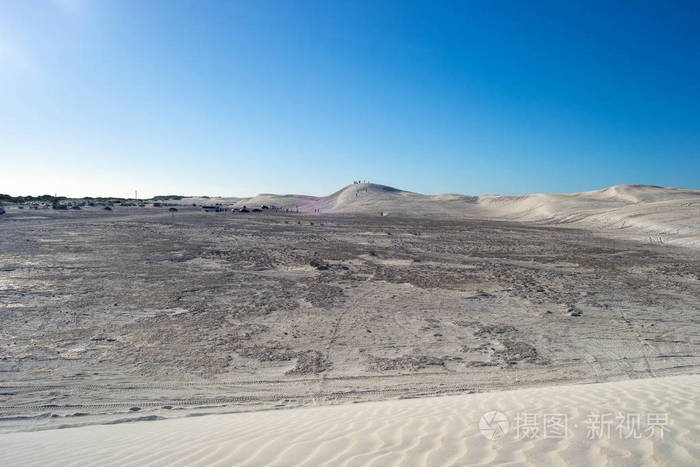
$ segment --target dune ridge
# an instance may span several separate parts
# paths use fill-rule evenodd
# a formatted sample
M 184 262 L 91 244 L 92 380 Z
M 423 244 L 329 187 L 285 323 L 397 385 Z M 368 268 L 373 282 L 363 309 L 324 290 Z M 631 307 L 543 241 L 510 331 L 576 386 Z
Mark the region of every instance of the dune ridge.
M 700 190 L 661 187 L 649 185 L 618 185 L 598 190 L 567 194 L 481 195 L 440 194 L 426 195 L 372 183 L 360 183 L 347 186 L 328 196 L 258 194 L 254 197 L 229 199 L 232 207 L 255 207 L 265 205 L 308 214 L 323 213 L 414 216 L 419 217 L 440 216 L 444 217 L 512 221 L 589 229 L 604 235 L 653 243 L 667 243 L 700 249 Z
M 512 463 L 531 465 L 696 465 L 700 455 L 700 442 L 697 437 L 697 421 L 700 417 L 699 374 L 573 386 L 552 386 L 511 391 L 345 405 L 206 416 L 9 434 L 0 437 L 0 447 L 6 465 L 49 465 L 58 461 L 62 464 L 99 465 L 401 465 L 447 466 Z M 558 428 L 551 424 L 552 416 L 559 416 Z M 638 415 L 639 423 L 624 424 L 623 419 L 635 420 Z M 501 419 L 486 414 L 493 411 L 501 413 Z
M 700 247 L 700 190 L 692 190 L 641 185 L 619 185 L 599 190 L 567 194 L 536 194 L 520 196 L 479 196 L 479 205 L 486 208 L 483 214 L 492 219 L 510 220 L 579 227 L 624 238 L 659 243 L 672 243 L 696 248 Z

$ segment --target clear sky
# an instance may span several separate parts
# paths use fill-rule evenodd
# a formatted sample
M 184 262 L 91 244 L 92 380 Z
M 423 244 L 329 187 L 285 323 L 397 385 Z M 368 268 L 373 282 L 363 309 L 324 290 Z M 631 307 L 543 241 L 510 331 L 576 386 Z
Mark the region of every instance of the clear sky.
M 359 178 L 424 193 L 511 193 L 584 191 L 627 182 L 700 188 L 700 2 L 589 1 L 511 2 L 250 1 L 2 0 L 0 4 L 0 193 L 131 196 L 136 188 L 141 196 L 168 194 L 253 195 L 262 192 L 327 195 Z

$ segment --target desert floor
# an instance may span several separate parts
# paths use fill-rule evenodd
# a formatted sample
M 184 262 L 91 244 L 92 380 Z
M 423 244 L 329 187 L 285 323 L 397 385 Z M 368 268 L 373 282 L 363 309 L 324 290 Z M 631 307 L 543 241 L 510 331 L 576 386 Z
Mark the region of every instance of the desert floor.
M 700 252 L 696 249 L 607 239 L 588 231 L 496 221 L 347 215 L 206 213 L 183 206 L 173 217 L 163 208 L 116 208 L 111 212 L 95 209 L 63 212 L 10 210 L 0 221 L 0 432 L 16 431 L 141 419 L 168 418 L 195 413 L 231 412 L 490 391 L 509 388 L 612 381 L 698 373 L 700 366 Z

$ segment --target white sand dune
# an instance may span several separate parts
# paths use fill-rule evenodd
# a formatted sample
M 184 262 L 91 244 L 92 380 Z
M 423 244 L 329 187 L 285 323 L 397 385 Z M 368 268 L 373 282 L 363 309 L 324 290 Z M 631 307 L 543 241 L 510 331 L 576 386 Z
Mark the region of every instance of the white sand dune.
M 490 218 L 564 225 L 587 228 L 592 230 L 638 240 L 678 244 L 700 248 L 700 190 L 690 190 L 642 185 L 619 185 L 600 190 L 569 194 L 536 194 L 521 196 L 479 196 L 479 205 L 486 209 L 482 213 Z
M 265 205 L 307 213 L 335 213 L 381 215 L 442 216 L 461 218 L 503 220 L 584 228 L 610 236 L 656 243 L 668 243 L 700 248 L 700 190 L 660 187 L 645 185 L 619 185 L 600 190 L 567 194 L 535 194 L 516 196 L 489 195 L 471 196 L 455 194 L 425 195 L 376 184 L 352 184 L 326 197 L 262 194 L 249 198 L 231 199 L 231 205 L 237 207 L 257 207 Z
M 502 392 L 333 406 L 207 416 L 7 434 L 0 437 L 0 449 L 3 465 L 337 465 L 425 465 L 436 466 L 502 464 L 541 465 L 697 465 L 700 460 L 700 374 L 652 379 L 573 386 L 545 387 Z M 482 416 L 495 410 L 501 414 Z
M 317 197 L 298 195 L 283 195 L 261 194 L 249 199 L 236 202 L 236 207 L 248 206 L 255 207 L 263 204 L 275 206 L 282 209 L 297 209 L 301 212 L 312 213 L 318 210 L 327 213 L 377 214 L 383 210 L 406 214 L 411 212 L 426 213 L 431 212 L 435 207 L 429 205 L 429 197 L 421 194 L 409 192 L 378 184 L 352 184 L 326 197 Z

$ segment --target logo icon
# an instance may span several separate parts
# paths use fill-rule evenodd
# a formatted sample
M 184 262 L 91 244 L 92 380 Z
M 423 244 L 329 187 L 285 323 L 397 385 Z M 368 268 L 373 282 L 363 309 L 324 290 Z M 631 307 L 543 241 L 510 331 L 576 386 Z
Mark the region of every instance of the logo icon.
M 490 440 L 497 440 L 503 438 L 508 433 L 509 427 L 509 423 L 507 418 L 503 413 L 496 411 L 489 411 L 482 416 L 479 422 L 479 430 L 484 437 Z

